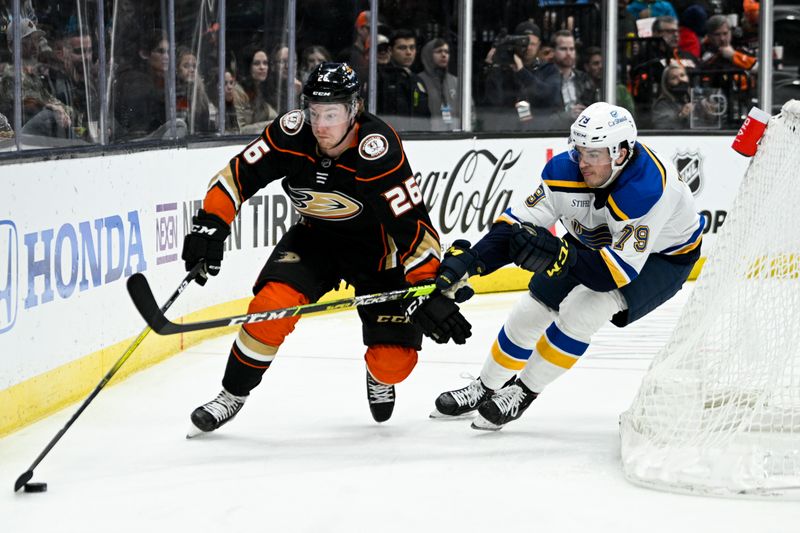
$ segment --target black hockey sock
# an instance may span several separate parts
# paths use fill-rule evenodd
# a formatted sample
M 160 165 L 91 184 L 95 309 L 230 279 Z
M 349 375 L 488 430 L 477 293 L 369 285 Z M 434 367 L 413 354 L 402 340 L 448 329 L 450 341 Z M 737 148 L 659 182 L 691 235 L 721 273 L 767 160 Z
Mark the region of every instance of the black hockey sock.
M 264 372 L 269 368 L 268 364 L 262 368 L 257 368 L 243 363 L 234 353 L 235 345 L 229 354 L 227 363 L 222 383 L 223 387 L 232 394 L 238 396 L 246 396 L 261 382 Z

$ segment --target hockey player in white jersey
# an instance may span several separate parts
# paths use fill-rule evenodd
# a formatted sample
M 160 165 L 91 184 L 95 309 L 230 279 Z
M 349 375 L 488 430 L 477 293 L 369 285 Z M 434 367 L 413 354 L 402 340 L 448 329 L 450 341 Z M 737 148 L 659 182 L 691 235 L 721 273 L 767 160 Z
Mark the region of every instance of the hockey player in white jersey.
M 463 388 L 443 393 L 437 399 L 433 418 L 461 417 L 478 409 L 472 425 L 474 429 L 497 430 L 520 417 L 545 387 L 572 367 L 586 351 L 593 335 L 608 319 L 621 328 L 645 315 L 673 296 L 685 282 L 699 256 L 704 219 L 698 215 L 691 192 L 680 179 L 673 165 L 636 140 L 637 130 L 631 114 L 623 108 L 600 101 L 588 107 L 570 127 L 569 150 L 552 158 L 543 168 L 542 183 L 526 200 L 506 210 L 474 247 L 468 241 L 456 241 L 440 266 L 436 284 L 443 290 L 458 290 L 470 275 L 485 275 L 511 262 L 533 272 L 528 292 L 519 299 L 495 340 L 478 379 Z M 568 231 L 562 239 L 551 234 L 547 229 L 559 220 Z

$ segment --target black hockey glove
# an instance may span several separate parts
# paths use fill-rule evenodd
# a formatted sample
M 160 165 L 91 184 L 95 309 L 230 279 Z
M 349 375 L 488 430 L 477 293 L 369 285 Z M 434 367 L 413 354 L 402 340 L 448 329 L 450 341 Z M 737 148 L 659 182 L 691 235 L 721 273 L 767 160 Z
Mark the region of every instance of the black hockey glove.
M 474 291 L 467 281 L 467 277 L 478 274 L 482 274 L 485 270 L 485 265 L 471 248 L 471 242 L 460 239 L 455 241 L 447 251 L 439 268 L 435 283 L 437 288 L 444 294 L 459 303 L 466 301 L 474 295 Z
M 219 272 L 223 256 L 224 242 L 230 233 L 230 226 L 217 216 L 200 209 L 192 220 L 192 232 L 185 236 L 182 253 L 182 258 L 185 262 L 186 270 L 190 271 L 198 262 L 205 261 L 205 274 L 216 276 Z M 199 275 L 195 279 L 200 286 L 205 285 L 207 279 L 206 275 Z
M 471 325 L 461 313 L 457 304 L 450 298 L 435 290 L 432 294 L 411 299 L 406 307 L 406 313 L 411 319 L 416 324 L 422 329 L 424 334 L 440 344 L 445 344 L 451 339 L 457 344 L 464 344 L 471 335 Z M 426 280 L 423 284 L 430 282 Z
M 550 277 L 559 277 L 567 273 L 570 267 L 574 265 L 577 260 L 576 252 L 565 240 L 554 236 L 545 228 L 535 226 L 529 223 L 513 224 L 509 245 L 510 256 L 515 263 L 524 269 L 537 273 L 544 273 Z

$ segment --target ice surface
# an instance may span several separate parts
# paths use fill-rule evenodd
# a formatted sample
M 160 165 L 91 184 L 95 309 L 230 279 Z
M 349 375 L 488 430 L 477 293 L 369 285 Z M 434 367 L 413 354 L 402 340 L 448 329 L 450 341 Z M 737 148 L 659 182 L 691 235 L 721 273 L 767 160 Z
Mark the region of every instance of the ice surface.
M 466 346 L 440 346 L 427 341 L 414 374 L 397 388 L 398 398 L 393 418 L 381 426 L 372 421 L 367 404 L 360 327 L 354 311 L 303 319 L 238 417 L 218 432 L 190 440 L 184 438 L 191 409 L 217 395 L 231 336 L 209 341 L 103 391 L 34 473 L 34 481 L 47 481 L 50 491 L 40 494 L 12 493 L 13 483 L 73 413 L 75 405 L 0 440 L 0 531 L 5 532 L 257 532 L 495 532 L 512 531 L 550 532 L 779 532 L 798 531 L 800 506 L 791 502 L 716 499 L 663 493 L 631 485 L 622 476 L 619 457 L 618 415 L 628 407 L 651 358 L 664 343 L 689 292 L 685 290 L 652 315 L 623 330 L 610 325 L 602 329 L 582 361 L 545 391 L 522 418 L 495 434 L 470 430 L 469 420 L 439 421 L 427 418 L 438 392 L 466 384 L 461 372 L 477 375 L 490 345 L 518 293 L 476 296 L 464 310 L 474 326 L 474 335 Z

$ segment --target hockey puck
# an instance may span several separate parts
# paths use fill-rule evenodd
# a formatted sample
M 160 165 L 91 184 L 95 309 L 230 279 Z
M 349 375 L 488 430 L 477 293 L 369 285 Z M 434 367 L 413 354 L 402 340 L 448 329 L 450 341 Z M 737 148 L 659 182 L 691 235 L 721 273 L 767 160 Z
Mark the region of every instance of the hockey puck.
M 24 491 L 28 493 L 39 493 L 47 491 L 47 483 L 41 482 L 29 482 L 24 485 Z

